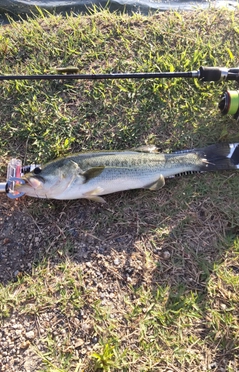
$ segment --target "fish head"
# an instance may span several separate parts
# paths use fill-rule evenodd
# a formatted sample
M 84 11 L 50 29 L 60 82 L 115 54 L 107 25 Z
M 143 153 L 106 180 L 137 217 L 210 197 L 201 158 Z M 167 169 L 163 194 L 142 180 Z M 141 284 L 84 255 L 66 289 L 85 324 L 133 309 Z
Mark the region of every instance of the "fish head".
M 29 196 L 41 198 L 51 198 L 56 199 L 69 187 L 76 177 L 82 178 L 82 184 L 84 181 L 84 177 L 79 175 L 79 168 L 78 164 L 71 160 L 65 159 L 67 160 L 62 159 L 48 164 L 42 168 L 36 168 L 31 172 L 26 174 L 21 178 L 26 182 L 22 184 L 16 184 L 15 187 L 16 191 L 21 192 Z

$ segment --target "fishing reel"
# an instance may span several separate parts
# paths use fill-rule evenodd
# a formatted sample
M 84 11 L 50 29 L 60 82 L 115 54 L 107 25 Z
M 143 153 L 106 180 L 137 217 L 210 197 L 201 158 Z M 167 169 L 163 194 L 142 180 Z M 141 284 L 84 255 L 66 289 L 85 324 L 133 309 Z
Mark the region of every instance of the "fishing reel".
M 218 107 L 220 110 L 222 115 L 231 114 L 238 122 L 239 120 L 239 90 L 228 90 L 224 92 L 223 93 L 219 102 Z M 223 80 L 228 80 L 235 81 L 239 84 L 239 68 L 234 68 L 227 70 L 227 77 Z
M 226 91 L 222 94 L 218 107 L 220 110 L 222 115 L 231 114 L 238 122 L 239 120 L 239 91 L 235 91 L 237 90 L 233 91 Z

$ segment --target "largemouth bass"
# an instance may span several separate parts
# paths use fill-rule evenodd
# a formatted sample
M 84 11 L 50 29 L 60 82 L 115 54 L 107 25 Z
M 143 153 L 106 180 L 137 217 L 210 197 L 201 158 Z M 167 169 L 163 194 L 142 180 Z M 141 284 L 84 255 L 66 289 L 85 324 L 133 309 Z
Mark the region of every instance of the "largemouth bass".
M 220 170 L 235 170 L 239 168 L 239 144 L 221 144 L 213 145 L 200 149 L 195 149 L 169 154 L 151 152 L 151 149 L 140 148 L 132 151 L 110 151 L 92 152 L 75 154 L 49 162 L 41 168 L 37 168 L 32 172 L 27 174 L 23 177 L 25 184 L 16 185 L 17 190 L 24 193 L 29 196 L 40 198 L 48 198 L 64 200 L 83 198 L 100 202 L 104 202 L 102 195 L 113 193 L 126 190 L 143 188 L 153 190 L 157 190 L 164 186 L 166 178 L 185 172 L 200 172 Z

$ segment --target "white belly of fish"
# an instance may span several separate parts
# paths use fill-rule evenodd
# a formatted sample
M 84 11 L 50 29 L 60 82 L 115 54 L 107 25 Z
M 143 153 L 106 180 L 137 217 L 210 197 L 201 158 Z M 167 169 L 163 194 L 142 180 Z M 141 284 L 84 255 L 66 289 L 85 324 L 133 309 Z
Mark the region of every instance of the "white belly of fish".
M 82 198 L 93 199 L 94 196 L 99 196 L 132 189 L 144 188 L 156 182 L 160 176 L 158 170 L 151 170 L 127 168 L 105 168 L 100 175 L 88 180 L 84 183 L 82 183 L 82 177 L 76 177 L 66 189 L 60 194 L 53 198 L 61 200 L 66 200 Z

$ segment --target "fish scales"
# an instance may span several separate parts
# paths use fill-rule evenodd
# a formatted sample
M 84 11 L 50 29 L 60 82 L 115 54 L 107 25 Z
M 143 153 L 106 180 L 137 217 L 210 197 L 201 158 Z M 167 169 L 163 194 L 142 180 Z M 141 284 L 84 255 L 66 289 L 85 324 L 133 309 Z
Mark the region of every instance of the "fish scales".
M 137 167 L 141 167 L 145 166 L 154 168 L 157 167 L 158 171 L 165 167 L 173 168 L 177 166 L 181 167 L 190 166 L 193 164 L 200 166 L 202 162 L 199 157 L 196 153 L 181 154 L 177 155 L 167 154 L 155 154 L 139 153 L 126 153 L 104 154 L 101 156 L 92 156 L 88 157 L 81 154 L 77 157 L 78 156 L 74 156 L 66 159 L 70 159 L 76 162 L 83 170 L 87 170 L 91 167 L 106 166 L 104 167 L 125 167 L 130 168 Z

